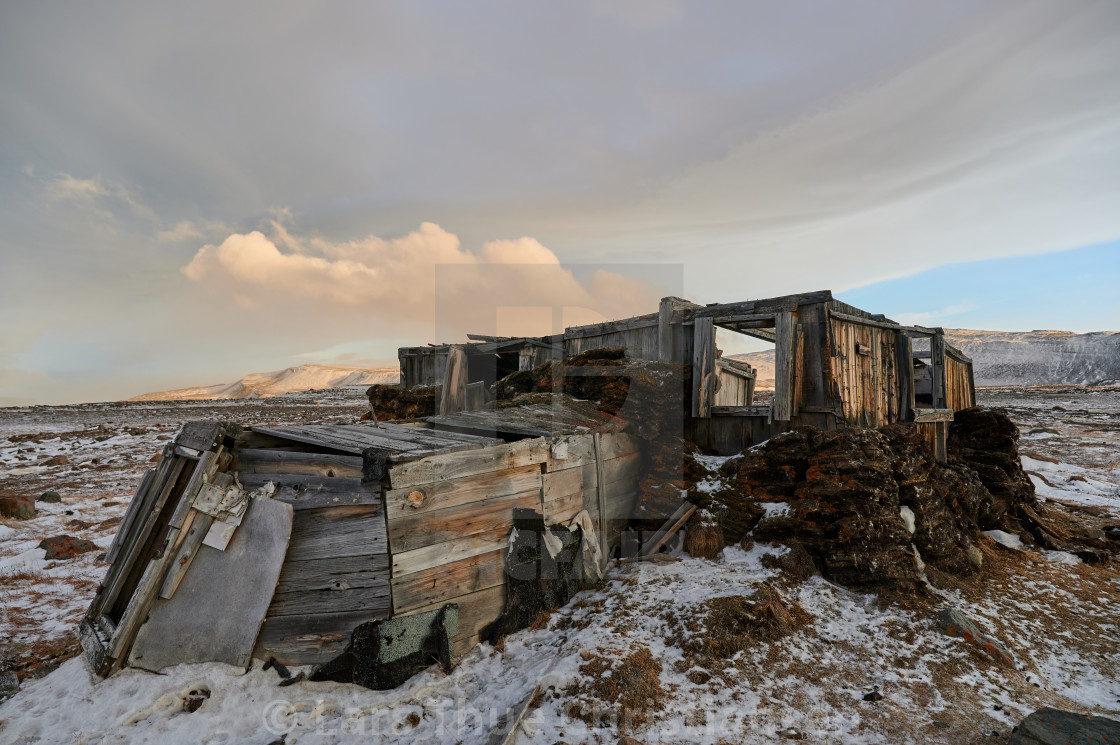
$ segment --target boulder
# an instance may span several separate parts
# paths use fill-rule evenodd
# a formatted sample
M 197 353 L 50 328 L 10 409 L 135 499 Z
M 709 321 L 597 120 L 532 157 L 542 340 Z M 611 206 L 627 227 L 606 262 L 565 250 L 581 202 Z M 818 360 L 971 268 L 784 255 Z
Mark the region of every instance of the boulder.
M 0 702 L 15 695 L 20 690 L 20 682 L 15 672 L 7 671 L 0 674 Z
M 43 493 L 37 500 L 46 503 L 60 503 L 62 500 L 61 496 L 58 491 L 50 490 Z
M 1033 484 L 1023 470 L 1018 449 L 1019 431 L 1005 409 L 988 409 L 976 407 L 956 412 L 949 428 L 947 450 L 950 463 L 964 464 L 975 473 L 991 497 L 990 501 L 982 506 L 977 518 L 981 530 L 1000 529 L 1007 525 L 1008 518 L 1015 515 L 1022 506 L 1036 507 L 1037 499 Z
M 955 608 L 944 608 L 939 611 L 938 622 L 940 630 L 950 636 L 961 638 L 998 663 L 1004 666 L 1014 668 L 1015 663 L 1013 658 L 1000 641 L 983 633 L 979 627 L 959 610 Z
M 23 520 L 33 518 L 36 513 L 35 503 L 31 498 L 11 495 L 11 492 L 0 492 L 0 517 Z
M 83 553 L 95 550 L 97 548 L 95 544 L 87 540 L 68 535 L 59 536 L 43 539 L 38 546 L 46 551 L 45 560 L 66 560 L 74 558 Z
M 1074 713 L 1051 708 L 1044 708 L 1036 711 L 1027 717 L 1016 727 L 1008 741 L 1008 745 L 1096 745 L 1100 743 L 1120 743 L 1120 722 L 1111 719 Z
M 60 466 L 69 464 L 69 458 L 65 455 L 57 455 L 42 462 L 41 465 L 46 466 Z

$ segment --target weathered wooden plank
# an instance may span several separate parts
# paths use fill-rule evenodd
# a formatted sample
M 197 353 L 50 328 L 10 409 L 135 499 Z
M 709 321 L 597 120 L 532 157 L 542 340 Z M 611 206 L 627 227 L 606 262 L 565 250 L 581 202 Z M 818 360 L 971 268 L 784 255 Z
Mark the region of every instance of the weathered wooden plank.
M 203 546 L 171 600 L 157 599 L 144 614 L 146 621 L 139 629 L 129 657 L 130 664 L 149 670 L 159 670 L 170 665 L 211 661 L 246 667 L 272 595 L 288 545 L 293 513 L 290 506 L 268 499 L 254 499 L 249 505 L 241 523 L 224 552 Z
M 378 505 L 339 507 L 296 511 L 290 545 L 287 556 L 287 561 L 300 561 L 333 557 L 388 553 L 384 515 Z
M 454 602 L 454 598 L 494 586 L 505 581 L 504 570 L 504 558 L 506 552 L 504 548 L 393 578 L 392 583 L 393 611 L 398 614 L 443 603 Z
M 646 315 L 615 321 L 571 327 L 566 328 L 564 334 L 565 341 L 572 339 L 577 339 L 602 336 L 610 334 L 618 334 L 623 332 L 655 327 L 659 327 L 659 314 L 646 314 Z
M 595 453 L 593 437 L 591 434 L 574 434 L 554 437 L 551 442 L 547 466 L 547 471 L 557 471 L 570 468 L 581 467 L 595 462 Z
M 339 589 L 332 587 L 324 589 L 279 593 L 274 594 L 268 609 L 268 618 L 296 615 L 306 615 L 312 613 L 343 613 L 357 611 L 363 611 L 369 613 L 371 617 L 389 617 L 391 608 L 389 579 L 386 577 L 368 586 Z
M 790 421 L 792 414 L 792 387 L 794 383 L 794 373 L 793 369 L 794 359 L 794 316 L 789 312 L 776 313 L 775 320 L 776 343 L 775 350 L 775 387 L 772 405 L 773 419 L 780 421 Z
M 715 366 L 715 346 L 713 320 L 709 317 L 695 319 L 693 330 L 693 346 L 692 369 L 693 374 L 692 389 L 692 417 L 709 418 L 714 396 L 714 385 L 716 377 Z
M 712 304 L 691 312 L 694 317 L 721 317 L 739 314 L 750 315 L 760 315 L 794 311 L 800 305 L 832 301 L 831 291 L 818 291 L 772 298 L 745 301 L 723 304 Z
M 492 551 L 505 547 L 512 527 L 504 527 L 480 533 L 462 536 L 446 542 L 432 545 L 409 551 L 395 552 L 391 555 L 392 574 L 394 578 Z
M 130 531 L 137 522 L 137 517 L 143 510 L 143 504 L 155 479 L 156 469 L 146 469 L 144 474 L 121 523 L 106 554 L 106 562 L 112 565 L 118 554 Z
M 234 451 L 234 460 L 230 468 L 241 474 L 269 473 L 280 474 L 300 474 L 344 478 L 360 478 L 362 474 L 362 461 L 360 457 L 334 454 L 285 451 L 269 449 L 240 448 Z
M 946 396 L 946 366 L 944 337 L 940 334 L 936 334 L 931 337 L 930 345 L 932 354 L 930 367 L 931 373 L 933 400 L 933 408 L 948 408 Z
M 212 449 L 222 432 L 223 427 L 220 422 L 205 420 L 188 422 L 183 425 L 175 439 L 175 444 L 200 452 Z
M 596 504 L 598 499 L 598 493 L 596 488 L 593 486 L 588 489 L 560 496 L 544 502 L 542 508 L 546 523 L 567 523 L 581 511 L 585 508 L 585 500 L 590 500 Z
M 919 423 L 934 422 L 950 422 L 954 420 L 954 413 L 953 409 L 934 409 L 916 408 L 914 411 L 914 421 Z
M 507 588 L 505 582 L 497 585 L 471 593 L 439 601 L 430 605 L 405 612 L 401 615 L 410 615 L 437 609 L 448 603 L 455 603 L 459 605 L 458 623 L 459 633 L 452 639 L 463 639 L 477 636 L 488 626 L 499 618 L 503 609 Z
M 376 586 L 380 582 L 389 580 L 389 557 L 385 553 L 359 556 L 341 556 L 302 561 L 285 560 L 276 587 L 276 593 L 286 593 L 332 589 L 339 590 Z
M 514 509 L 521 508 L 541 510 L 541 495 L 539 481 L 528 491 L 469 503 L 419 514 L 399 516 L 388 522 L 389 542 L 393 553 L 404 552 L 449 541 L 459 537 L 488 532 L 502 528 L 511 528 Z
M 637 556 L 624 558 L 621 561 L 631 561 L 647 557 L 659 550 L 687 521 L 696 510 L 696 505 L 686 501 L 680 505 L 676 511 L 656 533 L 644 542 Z
M 451 481 L 440 481 L 387 491 L 385 495 L 386 513 L 390 523 L 400 518 L 527 491 L 541 488 L 541 471 L 539 463 L 517 468 L 469 476 Z
M 574 468 L 545 473 L 542 478 L 543 500 L 547 502 L 562 498 L 572 494 L 580 494 L 586 487 L 595 488 L 595 464 L 589 464 L 580 468 Z
M 439 411 L 439 415 L 447 415 L 463 411 L 465 402 L 467 379 L 467 359 L 466 354 L 460 346 L 452 346 L 448 351 L 447 365 L 442 392 Z
M 255 657 L 265 659 L 272 656 L 285 665 L 306 665 L 326 662 L 341 653 L 348 643 L 353 629 L 361 623 L 377 619 L 367 611 L 352 611 L 343 613 L 322 613 L 266 618 L 261 630 L 253 653 Z
M 395 466 L 390 469 L 390 482 L 393 490 L 431 482 L 454 479 L 492 471 L 505 470 L 545 462 L 549 452 L 549 441 L 543 438 L 535 438 L 482 449 L 435 455 Z
M 180 541 L 174 551 L 175 555 L 161 588 L 159 594 L 161 598 L 167 599 L 171 598 L 192 564 L 214 520 L 210 514 L 204 514 L 192 509 L 188 513 L 180 530 Z
M 276 486 L 275 498 L 292 504 L 294 509 L 300 510 L 359 505 L 375 505 L 381 503 L 381 486 L 376 483 L 363 483 L 360 478 L 336 478 L 314 475 L 300 474 L 251 473 L 239 475 L 240 482 L 248 489 L 256 489 L 270 482 Z

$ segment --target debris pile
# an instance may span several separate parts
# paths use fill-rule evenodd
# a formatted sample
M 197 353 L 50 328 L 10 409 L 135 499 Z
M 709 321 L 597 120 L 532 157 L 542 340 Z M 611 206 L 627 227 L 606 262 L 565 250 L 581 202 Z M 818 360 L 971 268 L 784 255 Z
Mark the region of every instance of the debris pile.
M 374 384 L 366 392 L 373 413 L 377 421 L 404 420 L 415 419 L 434 415 L 438 408 L 440 386 L 416 386 L 409 388 L 394 384 Z

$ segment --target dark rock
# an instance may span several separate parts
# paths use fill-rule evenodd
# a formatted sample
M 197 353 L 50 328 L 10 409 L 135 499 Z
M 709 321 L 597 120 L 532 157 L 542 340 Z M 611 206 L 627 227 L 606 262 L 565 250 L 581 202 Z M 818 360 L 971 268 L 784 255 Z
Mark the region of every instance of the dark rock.
M 0 517 L 24 520 L 34 517 L 36 513 L 35 504 L 31 498 L 27 497 L 14 496 L 9 492 L 0 492 Z
M 618 740 L 616 745 L 644 745 L 641 741 L 629 736 L 624 736 Z
M 440 386 L 417 386 L 406 388 L 396 385 L 375 384 L 365 391 L 377 421 L 384 421 L 421 418 L 434 415 L 439 406 Z
M 191 690 L 184 698 L 182 706 L 182 711 L 188 713 L 192 713 L 198 710 L 210 696 L 211 693 L 209 689 L 200 686 L 200 688 Z
M 46 503 L 60 503 L 62 500 L 61 496 L 58 491 L 50 490 L 45 492 L 40 496 L 38 501 Z
M 1005 409 L 988 409 L 976 407 L 956 412 L 949 428 L 948 453 L 950 462 L 964 464 L 974 471 L 991 497 L 991 502 L 983 506 L 976 518 L 981 530 L 1000 529 L 1007 525 L 1005 518 L 1014 515 L 1020 506 L 1034 507 L 1038 503 L 1033 484 L 1023 470 L 1018 449 L 1019 432 Z
M 69 465 L 69 460 L 66 455 L 57 455 L 42 462 L 42 466 L 54 466 Z
M 15 695 L 20 690 L 20 682 L 15 672 L 8 671 L 0 674 L 0 702 Z
M 90 541 L 67 535 L 63 535 L 44 539 L 39 543 L 39 548 L 45 549 L 46 554 L 44 558 L 48 560 L 66 560 L 74 558 L 80 554 L 95 550 L 97 546 Z
M 308 678 L 312 681 L 324 681 L 349 682 L 376 690 L 387 690 L 401 685 L 414 675 L 430 667 L 437 660 L 445 671 L 451 670 L 451 638 L 458 633 L 458 604 L 448 604 L 437 610 L 407 616 L 360 624 L 353 630 L 349 644 L 341 655 L 317 667 Z
M 938 620 L 939 628 L 948 635 L 961 638 L 998 663 L 1004 666 L 1014 668 L 1015 663 L 1013 658 L 1000 641 L 983 633 L 978 626 L 957 609 L 953 608 L 945 608 L 940 610 Z
M 1120 722 L 1106 718 L 1073 713 L 1050 708 L 1044 708 L 1036 711 L 1024 719 L 1016 728 L 1008 741 L 1008 745 L 1095 745 L 1099 743 L 1120 743 Z
M 883 695 L 876 689 L 869 692 L 863 696 L 863 701 L 874 702 L 883 699 Z

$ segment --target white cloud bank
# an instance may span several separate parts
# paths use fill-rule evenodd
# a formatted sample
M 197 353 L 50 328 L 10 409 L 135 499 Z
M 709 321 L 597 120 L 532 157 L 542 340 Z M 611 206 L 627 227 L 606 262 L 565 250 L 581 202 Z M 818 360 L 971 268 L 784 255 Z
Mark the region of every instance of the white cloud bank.
M 485 242 L 477 252 L 464 248 L 457 236 L 428 221 L 402 237 L 385 239 L 374 236 L 343 242 L 293 236 L 280 222 L 272 222 L 271 237 L 260 231 L 232 234 L 219 244 L 205 245 L 181 271 L 190 279 L 220 293 L 234 296 L 239 305 L 275 312 L 280 318 L 295 312 L 324 320 L 357 313 L 374 325 L 397 329 L 436 328 L 436 334 L 460 337 L 467 332 L 541 335 L 557 331 L 559 327 L 652 312 L 666 290 L 643 280 L 598 268 L 582 281 L 546 247 L 532 237 Z

